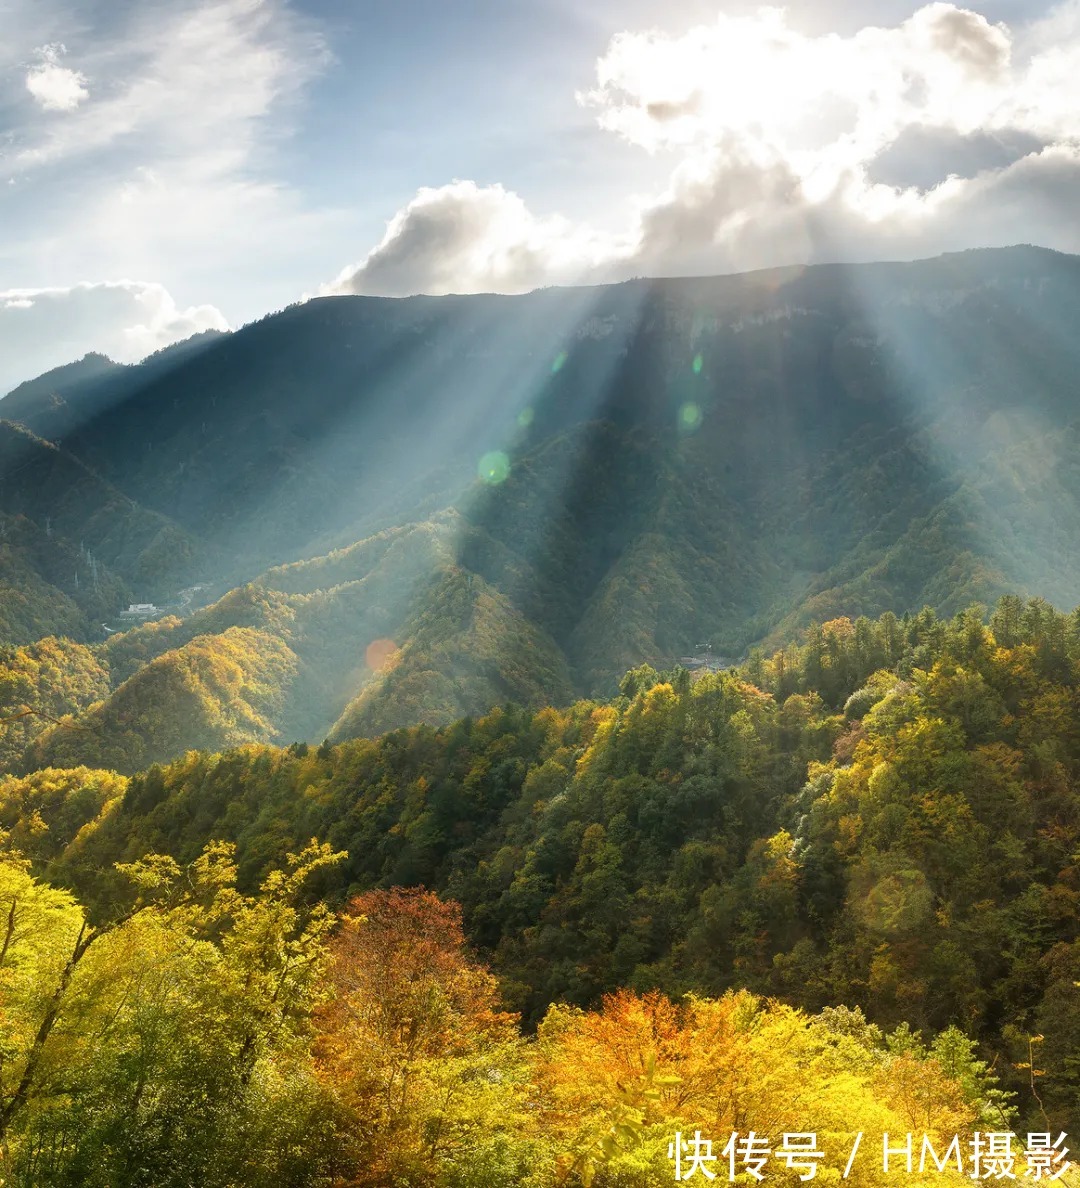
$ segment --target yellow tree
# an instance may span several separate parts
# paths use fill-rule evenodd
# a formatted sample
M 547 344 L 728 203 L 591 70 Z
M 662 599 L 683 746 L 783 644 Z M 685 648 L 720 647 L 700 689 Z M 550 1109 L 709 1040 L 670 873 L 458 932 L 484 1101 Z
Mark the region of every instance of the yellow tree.
M 119 1188 L 126 1185 L 269 1185 L 309 1183 L 325 1154 L 325 1130 L 333 1130 L 332 1108 L 310 1071 L 307 1024 L 320 990 L 326 933 L 334 918 L 324 907 L 305 908 L 300 901 L 301 885 L 312 871 L 341 857 L 314 843 L 267 879 L 254 897 L 237 892 L 231 847 L 217 843 L 184 869 L 168 856 L 154 855 L 120 869 L 139 887 L 135 900 L 120 918 L 94 929 L 68 895 L 39 886 L 10 856 L 0 865 L 0 897 L 8 939 L 0 969 L 0 1013 L 3 1017 L 4 1057 L 0 1072 L 0 1122 L 11 1146 L 8 1163 L 22 1184 L 78 1183 L 89 1188 Z M 310 1146 L 295 1176 L 288 1169 L 302 1141 Z
M 642 996 L 623 991 L 605 998 L 599 1011 L 553 1006 L 540 1027 L 537 1048 L 537 1124 L 562 1153 L 562 1182 L 644 1187 L 672 1179 L 671 1149 L 676 1134 L 706 1136 L 725 1181 L 731 1168 L 723 1149 L 734 1134 L 745 1140 L 751 1132 L 769 1139 L 768 1178 L 778 1184 L 797 1184 L 806 1168 L 775 1154 L 785 1135 L 814 1135 L 821 1155 L 822 1182 L 839 1177 L 860 1131 L 865 1141 L 855 1182 L 872 1186 L 888 1182 L 882 1166 L 882 1135 L 914 1133 L 911 1184 L 959 1184 L 965 1178 L 955 1171 L 918 1173 L 922 1131 L 931 1134 L 937 1152 L 946 1149 L 941 1138 L 971 1127 L 976 1114 L 936 1062 L 904 1054 L 895 1085 L 888 1074 L 895 1058 L 882 1048 L 876 1052 L 793 1008 L 763 1001 L 743 990 L 713 1000 L 689 996 L 677 1005 L 656 992 Z M 922 1096 L 912 1098 L 911 1075 L 922 1078 Z M 736 1160 L 735 1173 L 753 1183 L 741 1158 Z

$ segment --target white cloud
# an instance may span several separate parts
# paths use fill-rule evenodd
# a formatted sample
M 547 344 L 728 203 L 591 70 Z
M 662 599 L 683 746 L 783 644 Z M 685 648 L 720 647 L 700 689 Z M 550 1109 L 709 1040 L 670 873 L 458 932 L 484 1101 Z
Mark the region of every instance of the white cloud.
M 381 244 L 324 290 L 389 293 L 514 289 L 572 279 L 605 279 L 633 274 L 698 274 L 814 260 L 914 255 L 984 244 L 1038 242 L 1065 250 L 1080 250 L 1080 222 L 1074 205 L 1080 173 L 1080 0 L 1071 0 L 1054 17 L 1022 36 L 972 10 L 943 2 L 930 3 L 892 27 L 867 26 L 850 35 L 809 36 L 792 27 L 783 9 L 765 8 L 672 35 L 652 31 L 619 33 L 597 63 L 597 86 L 578 94 L 579 102 L 596 110 L 599 127 L 648 153 L 666 153 L 675 161 L 667 188 L 638 202 L 638 219 L 621 238 L 605 237 L 554 217 L 539 220 L 516 194 L 467 182 L 422 192 L 394 217 Z
M 25 80 L 26 88 L 34 98 L 46 111 L 74 111 L 90 94 L 85 85 L 87 79 L 82 73 L 60 65 L 60 56 L 67 52 L 64 44 L 53 44 L 38 48 L 39 63 L 28 70 Z
M 295 278 L 344 216 L 332 206 L 308 207 L 301 185 L 283 184 L 278 175 L 287 157 L 278 153 L 300 118 L 305 86 L 331 61 L 318 23 L 288 0 L 116 0 L 79 11 L 60 0 L 38 0 L 21 8 L 18 35 L 24 45 L 60 42 L 78 47 L 79 67 L 89 78 L 90 99 L 57 118 L 3 90 L 13 71 L 0 70 L 0 107 L 22 115 L 0 134 L 0 159 L 11 182 L 0 252 L 4 283 L 67 285 L 86 277 L 155 276 L 172 286 L 206 292 L 213 283 L 216 301 L 237 317 L 258 316 L 269 302 L 283 304 L 295 295 Z
M 435 294 L 489 291 L 518 292 L 546 283 L 572 281 L 612 256 L 617 245 L 560 217 L 540 218 L 532 214 L 518 195 L 498 185 L 481 186 L 472 181 L 456 181 L 440 188 L 425 188 L 391 220 L 381 241 L 360 264 L 346 267 L 334 282 L 322 287 L 320 294 L 345 293 L 398 296 L 422 291 Z
M 208 329 L 226 330 L 229 326 L 221 312 L 209 304 L 180 309 L 170 294 L 161 284 L 124 280 L 112 282 L 84 283 L 68 287 L 0 290 L 0 395 L 22 381 L 96 350 L 120 362 L 133 362 L 160 348 Z
M 64 123 L 47 125 L 27 133 L 13 158 L 17 167 L 27 170 L 62 159 L 81 157 L 119 143 L 139 143 L 148 158 L 156 155 L 210 177 L 245 165 L 256 147 L 256 127 L 282 99 L 296 92 L 326 58 L 320 37 L 280 0 L 205 0 L 195 6 L 181 5 L 172 10 L 151 5 L 137 12 L 133 25 L 113 45 L 98 51 L 102 72 L 117 80 L 111 91 Z
M 600 125 L 647 149 L 707 143 L 737 135 L 791 152 L 816 151 L 843 140 L 855 151 L 873 151 L 901 128 L 915 122 L 953 125 L 961 130 L 993 124 L 1018 87 L 1010 71 L 1011 38 L 1007 30 L 974 12 L 946 3 L 931 3 L 892 29 L 869 26 L 846 38 L 838 35 L 807 36 L 790 28 L 784 10 L 767 8 L 747 17 L 720 16 L 714 24 L 695 28 L 676 38 L 653 33 L 620 33 L 597 64 L 598 87 L 578 95 L 579 102 L 598 109 Z

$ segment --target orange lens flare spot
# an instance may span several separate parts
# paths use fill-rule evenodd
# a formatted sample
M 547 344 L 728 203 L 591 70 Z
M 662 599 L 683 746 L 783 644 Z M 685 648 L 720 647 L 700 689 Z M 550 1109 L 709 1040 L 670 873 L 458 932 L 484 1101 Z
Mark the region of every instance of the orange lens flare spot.
M 391 639 L 375 639 L 365 650 L 365 662 L 370 669 L 377 672 L 382 672 L 391 667 L 399 652 L 399 648 Z

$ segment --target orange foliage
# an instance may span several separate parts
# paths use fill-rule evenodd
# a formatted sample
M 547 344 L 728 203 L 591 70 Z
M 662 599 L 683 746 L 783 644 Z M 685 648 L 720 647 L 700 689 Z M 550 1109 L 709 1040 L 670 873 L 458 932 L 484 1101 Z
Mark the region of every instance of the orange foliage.
M 517 1043 L 516 1017 L 498 1010 L 495 977 L 465 954 L 460 907 L 422 889 L 371 891 L 354 899 L 333 943 L 329 978 L 333 995 L 316 1015 L 318 1034 L 315 1049 L 318 1073 L 356 1118 L 359 1163 L 366 1169 L 353 1184 L 384 1184 L 396 1176 L 421 1178 L 472 1136 L 493 1126 L 491 1115 L 498 1078 L 489 1078 L 491 1092 L 479 1098 L 474 1083 L 485 1080 L 485 1067 L 499 1064 L 499 1050 Z

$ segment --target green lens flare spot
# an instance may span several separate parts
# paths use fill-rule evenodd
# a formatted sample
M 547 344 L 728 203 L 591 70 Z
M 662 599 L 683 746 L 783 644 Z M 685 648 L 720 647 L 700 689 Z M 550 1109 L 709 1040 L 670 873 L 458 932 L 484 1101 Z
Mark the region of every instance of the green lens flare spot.
M 701 373 L 703 366 L 703 356 L 699 353 L 694 358 L 692 364 L 692 369 L 695 375 L 699 375 Z
M 564 351 L 558 354 L 553 361 L 551 367 L 551 373 L 554 374 L 560 371 L 565 364 L 568 357 L 567 353 Z
M 486 483 L 490 485 L 498 485 L 505 481 L 509 474 L 510 468 L 510 461 L 507 455 L 501 451 L 491 451 L 482 456 L 478 464 L 478 475 Z
M 688 402 L 680 407 L 678 415 L 678 427 L 682 433 L 693 433 L 700 427 L 703 417 L 702 409 L 696 403 Z
M 518 414 L 517 423 L 521 428 L 527 428 L 532 424 L 535 415 L 533 408 L 527 407 Z

